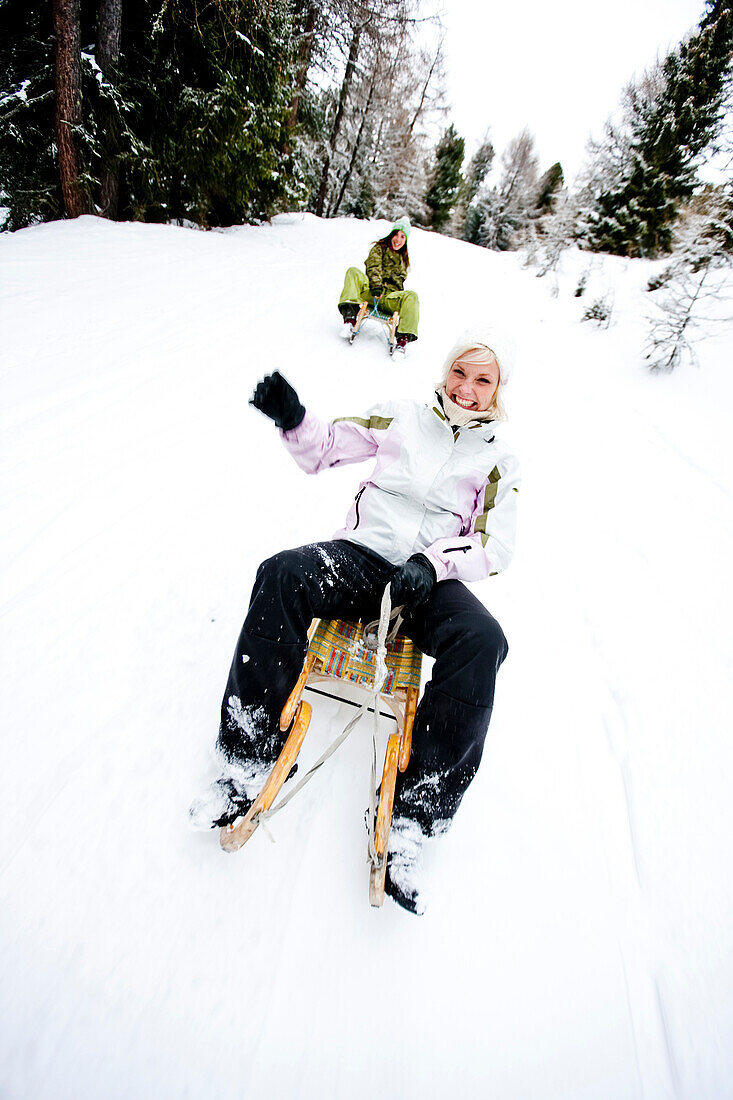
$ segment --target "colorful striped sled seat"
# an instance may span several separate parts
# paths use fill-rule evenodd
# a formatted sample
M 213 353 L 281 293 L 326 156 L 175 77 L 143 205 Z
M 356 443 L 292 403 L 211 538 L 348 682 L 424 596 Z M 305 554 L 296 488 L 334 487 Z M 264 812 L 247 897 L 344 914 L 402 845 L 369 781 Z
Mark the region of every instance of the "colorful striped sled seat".
M 339 620 L 320 620 L 309 644 L 309 656 L 313 656 L 318 663 L 318 672 L 324 677 L 333 677 L 370 687 L 373 682 L 375 666 L 375 650 L 364 643 L 364 623 Z M 412 688 L 419 690 L 420 684 L 422 655 L 412 642 L 401 634 L 397 634 L 393 641 L 387 643 L 386 663 L 389 672 L 381 691 L 384 695 L 391 696 L 398 690 Z
M 263 788 L 245 816 L 238 822 L 220 829 L 220 844 L 226 851 L 234 851 L 241 847 L 257 828 L 260 815 L 272 806 L 297 757 L 309 726 L 311 715 L 311 705 L 302 699 L 303 690 L 320 681 L 344 680 L 368 690 L 372 690 L 376 657 L 374 650 L 364 639 L 364 624 L 338 620 L 314 620 L 309 631 L 309 645 L 301 673 L 281 713 L 280 726 L 283 732 L 289 731 L 284 746 Z M 380 695 L 397 720 L 397 731 L 390 734 L 387 741 L 373 832 L 373 847 L 369 853 L 370 874 L 369 883 L 370 904 L 382 906 L 385 889 L 386 858 L 398 769 L 402 773 L 409 765 L 414 719 L 419 698 L 422 654 L 410 640 L 398 633 L 387 645 L 386 661 L 388 673 Z

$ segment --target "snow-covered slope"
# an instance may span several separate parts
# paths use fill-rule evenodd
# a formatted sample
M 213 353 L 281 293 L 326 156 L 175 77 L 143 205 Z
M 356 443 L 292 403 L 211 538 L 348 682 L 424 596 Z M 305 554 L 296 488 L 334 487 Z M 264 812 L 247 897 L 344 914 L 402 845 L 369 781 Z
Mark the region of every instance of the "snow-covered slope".
M 590 257 L 570 254 L 554 288 L 510 256 L 414 231 L 410 282 L 422 303 L 421 339 L 402 361 L 391 363 L 376 331 L 345 345 L 335 307 L 345 266 L 361 262 L 383 225 L 283 215 L 271 226 L 214 233 L 83 219 L 0 237 L 3 519 L 0 541 L 3 745 L 0 772 L 0 1094 L 10 1100 L 289 1098 L 494 1097 L 498 1100 L 718 1100 L 733 1095 L 733 953 L 731 667 L 733 484 L 729 331 L 702 346 L 701 367 L 654 379 L 641 366 L 649 264 L 595 259 L 585 299 L 572 296 Z M 325 416 L 359 413 L 387 395 L 426 397 L 457 332 L 485 317 L 515 329 L 521 359 L 507 395 L 511 419 L 505 430 L 524 463 L 519 552 L 509 572 L 475 587 L 510 638 L 483 764 L 450 833 L 428 853 L 433 900 L 424 918 L 368 906 L 363 819 L 370 760 L 369 736 L 356 736 L 288 809 L 234 857 L 186 826 L 186 805 L 209 779 L 220 697 L 257 563 L 275 550 L 330 535 L 345 515 L 360 470 L 346 467 L 309 480 L 286 456 L 271 425 L 246 405 L 256 379 L 275 366 L 293 381 L 306 405 Z M 319 700 L 306 752 L 314 759 L 353 713 Z M 617 322 L 604 332 L 579 322 L 588 298 L 611 287 Z

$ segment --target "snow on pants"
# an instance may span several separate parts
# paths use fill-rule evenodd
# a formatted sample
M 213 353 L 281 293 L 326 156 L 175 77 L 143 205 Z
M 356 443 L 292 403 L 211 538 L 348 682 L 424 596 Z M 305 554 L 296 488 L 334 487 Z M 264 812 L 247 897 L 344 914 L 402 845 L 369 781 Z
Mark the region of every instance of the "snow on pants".
M 379 617 L 382 593 L 397 568 L 376 553 L 348 541 L 335 540 L 284 551 L 263 562 L 257 573 L 249 609 L 240 635 L 222 704 L 219 746 L 229 759 L 272 764 L 286 739 L 279 729 L 279 715 L 300 673 L 307 648 L 307 631 L 313 617 L 371 621 Z M 403 776 L 399 774 L 394 813 L 416 821 L 428 836 L 448 826 L 479 766 L 493 705 L 496 674 L 508 651 L 501 627 L 480 602 L 459 580 L 436 583 L 429 600 L 404 620 L 401 630 L 426 654 L 436 659 L 416 715 L 410 764 Z
M 396 310 L 399 314 L 398 333 L 411 335 L 417 338 L 419 315 L 419 302 L 417 294 L 413 291 L 398 291 L 385 288 L 380 300 L 380 311 L 391 314 Z M 369 283 L 365 275 L 360 269 L 352 267 L 346 272 L 343 290 L 339 302 L 339 307 L 345 304 L 352 304 L 359 306 L 363 301 L 367 301 L 371 307 L 375 303 L 369 289 Z

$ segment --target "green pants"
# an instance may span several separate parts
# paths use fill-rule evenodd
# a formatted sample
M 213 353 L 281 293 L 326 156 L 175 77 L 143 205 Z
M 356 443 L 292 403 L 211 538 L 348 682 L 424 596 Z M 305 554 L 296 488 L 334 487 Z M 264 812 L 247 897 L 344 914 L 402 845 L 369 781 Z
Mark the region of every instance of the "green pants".
M 382 294 L 380 301 L 380 312 L 392 314 L 396 310 L 399 314 L 398 335 L 406 334 L 417 340 L 417 332 L 419 316 L 419 302 L 417 294 L 413 291 L 396 291 L 386 289 Z M 338 306 L 349 303 L 359 307 L 363 301 L 367 301 L 371 307 L 374 303 L 374 299 L 370 292 L 367 278 L 359 268 L 351 267 L 346 272 L 344 284 Z

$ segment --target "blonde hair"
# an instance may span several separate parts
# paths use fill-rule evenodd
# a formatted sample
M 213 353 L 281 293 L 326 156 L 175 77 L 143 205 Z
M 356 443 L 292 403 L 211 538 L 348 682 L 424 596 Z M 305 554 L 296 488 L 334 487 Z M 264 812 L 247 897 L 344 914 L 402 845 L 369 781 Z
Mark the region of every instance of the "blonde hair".
M 499 372 L 499 380 L 489 406 L 483 413 L 480 419 L 490 419 L 494 421 L 504 421 L 508 419 L 507 415 L 501 396 L 501 391 L 505 382 L 502 373 L 501 362 L 493 349 L 484 343 L 473 342 L 469 344 L 462 343 L 455 346 L 445 363 L 442 382 L 436 388 L 445 392 L 445 386 L 451 370 L 455 364 L 461 360 L 465 360 L 476 365 L 495 363 Z
M 493 412 L 492 421 L 506 421 L 508 416 L 501 397 L 501 387 L 498 385 L 493 397 L 488 410 Z

